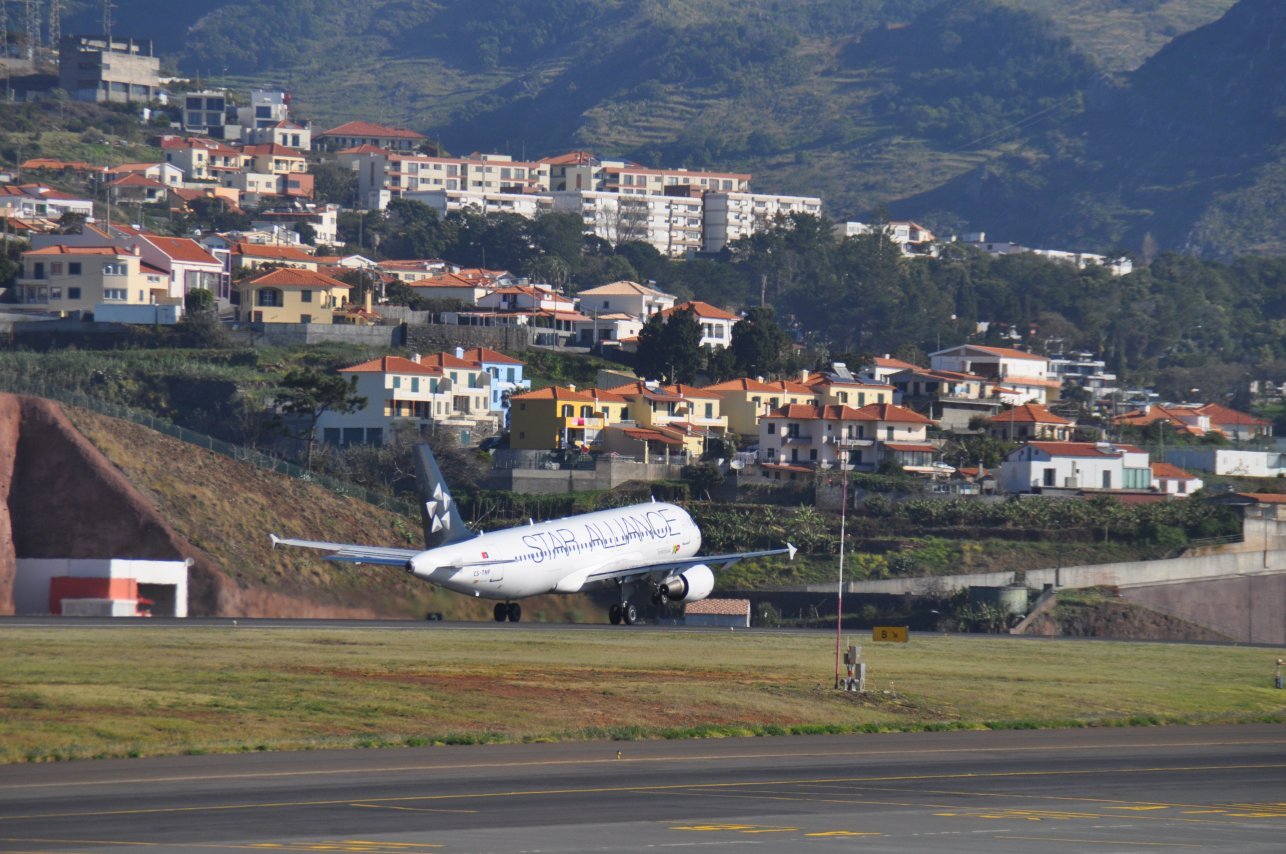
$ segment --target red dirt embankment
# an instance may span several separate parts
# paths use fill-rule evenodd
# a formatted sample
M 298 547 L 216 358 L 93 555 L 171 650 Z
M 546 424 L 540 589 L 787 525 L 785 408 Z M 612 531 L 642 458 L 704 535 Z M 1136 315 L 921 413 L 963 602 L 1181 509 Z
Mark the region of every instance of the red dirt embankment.
M 378 616 L 372 609 L 327 605 L 232 580 L 204 553 L 173 530 L 147 499 L 74 427 L 55 403 L 39 398 L 0 394 L 0 513 L 0 614 L 14 614 L 12 593 L 16 558 L 122 558 L 168 560 L 189 559 L 189 612 L 192 616 L 311 617 L 367 618 Z

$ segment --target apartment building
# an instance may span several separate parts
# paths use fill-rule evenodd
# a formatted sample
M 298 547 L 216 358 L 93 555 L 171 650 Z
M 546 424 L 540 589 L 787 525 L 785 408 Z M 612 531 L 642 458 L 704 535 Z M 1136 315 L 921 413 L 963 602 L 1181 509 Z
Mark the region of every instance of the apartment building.
M 65 36 L 59 44 L 59 85 L 75 100 L 93 102 L 145 103 L 155 99 L 159 91 L 160 60 L 153 52 L 152 41 L 102 36 Z
M 493 154 L 472 154 L 466 157 L 450 158 L 385 151 L 373 146 L 363 146 L 360 150 L 340 152 L 345 156 L 341 159 L 358 173 L 358 198 L 370 209 L 384 209 L 389 201 L 410 192 L 425 192 L 434 190 L 465 191 L 484 194 L 518 194 L 548 190 L 549 165 L 541 162 L 516 161 L 507 155 Z
M 319 145 L 332 150 L 353 148 L 366 145 L 390 151 L 413 151 L 428 140 L 424 135 L 407 129 L 388 127 L 365 121 L 351 121 L 316 135 L 316 140 Z
M 767 229 L 781 216 L 796 214 L 820 216 L 822 212 L 822 200 L 817 197 L 791 196 L 718 191 L 707 193 L 704 198 L 705 219 L 703 237 L 703 247 L 705 252 L 719 252 L 729 243 Z
M 646 242 L 663 254 L 672 257 L 680 257 L 702 250 L 703 204 L 701 197 L 659 195 L 633 196 L 607 191 L 567 191 L 552 193 L 553 210 L 580 214 L 586 234 L 594 235 L 614 245 L 629 242 Z
M 168 300 L 167 276 L 164 271 L 145 262 L 138 249 L 119 246 L 67 246 L 55 245 L 26 251 L 21 256 L 22 270 L 16 281 L 15 297 L 19 305 L 64 314 L 76 311 L 93 312 L 100 306 L 145 306 Z
M 752 175 L 745 173 L 694 171 L 683 169 L 653 169 L 630 163 L 610 164 L 604 164 L 601 171 L 601 187 L 606 191 L 631 195 L 664 195 L 678 188 L 690 188 L 699 192 L 718 192 L 747 193 Z
M 444 217 L 448 213 L 471 208 L 481 214 L 509 213 L 533 219 L 546 211 L 552 210 L 553 202 L 549 195 L 525 193 L 493 193 L 459 190 L 434 189 L 428 190 L 405 191 L 401 196 L 406 199 L 423 203 Z

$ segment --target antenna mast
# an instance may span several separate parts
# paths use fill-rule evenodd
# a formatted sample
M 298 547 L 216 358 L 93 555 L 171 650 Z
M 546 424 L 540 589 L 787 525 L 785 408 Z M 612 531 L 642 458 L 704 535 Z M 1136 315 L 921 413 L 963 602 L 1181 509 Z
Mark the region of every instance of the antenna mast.
M 28 61 L 35 61 L 35 52 L 40 43 L 40 28 L 39 13 L 36 0 L 25 0 L 25 19 L 27 44 L 26 49 Z
M 60 0 L 50 0 L 50 4 L 48 24 L 48 43 L 53 50 L 57 51 L 61 41 L 60 4 Z
M 112 0 L 103 0 L 103 31 L 110 48 L 113 21 L 112 16 L 113 5 Z

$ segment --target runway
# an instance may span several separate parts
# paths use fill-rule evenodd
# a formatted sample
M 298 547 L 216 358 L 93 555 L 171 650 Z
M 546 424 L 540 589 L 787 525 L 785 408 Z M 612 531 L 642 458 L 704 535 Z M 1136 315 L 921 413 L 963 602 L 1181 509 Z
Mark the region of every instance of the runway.
M 1286 838 L 1286 726 L 1259 726 L 901 734 L 671 742 L 608 742 L 167 758 L 0 767 L 0 851 L 122 851 L 567 852 L 672 850 L 1053 852 L 1196 851 L 1281 852 Z

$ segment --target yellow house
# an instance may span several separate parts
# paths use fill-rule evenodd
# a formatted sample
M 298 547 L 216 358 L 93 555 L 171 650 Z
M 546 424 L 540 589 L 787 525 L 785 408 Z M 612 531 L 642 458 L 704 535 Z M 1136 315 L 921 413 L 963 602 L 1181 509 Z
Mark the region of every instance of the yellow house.
M 518 449 L 548 450 L 593 445 L 603 427 L 621 420 L 628 404 L 622 396 L 598 389 L 578 390 L 554 386 L 510 397 L 510 447 Z
M 803 384 L 814 390 L 818 406 L 837 404 L 859 409 L 865 406 L 875 404 L 892 404 L 895 389 L 890 385 L 864 383 L 854 380 L 845 380 L 818 371 L 803 377 Z
M 759 435 L 759 418 L 782 406 L 812 404 L 818 402 L 816 389 L 801 383 L 789 381 L 766 381 L 747 378 L 739 378 L 701 388 L 702 392 L 717 394 L 721 399 L 721 415 L 726 421 L 727 429 L 741 436 L 752 437 Z
M 332 323 L 337 309 L 343 309 L 348 303 L 350 284 L 313 271 L 289 268 L 278 268 L 241 284 L 240 319 L 260 323 Z
M 93 312 L 98 305 L 146 305 L 168 300 L 168 274 L 144 262 L 136 250 L 115 246 L 87 247 L 56 245 L 23 252 L 21 273 L 17 279 L 15 295 L 18 303 L 64 313 L 75 311 Z
M 254 269 L 264 266 L 289 267 L 317 271 L 319 264 L 318 259 L 312 254 L 299 247 L 271 244 L 257 244 L 238 241 L 232 248 L 232 264 L 235 269 L 249 268 Z

